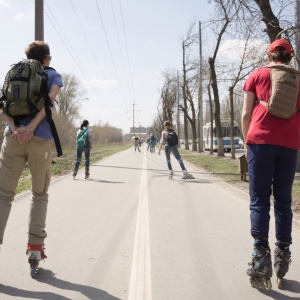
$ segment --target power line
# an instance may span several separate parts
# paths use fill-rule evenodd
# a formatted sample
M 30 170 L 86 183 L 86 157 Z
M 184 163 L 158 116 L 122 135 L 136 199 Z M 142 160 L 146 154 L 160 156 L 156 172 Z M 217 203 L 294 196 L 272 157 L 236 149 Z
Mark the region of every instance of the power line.
M 111 0 L 110 2 L 112 11 L 114 22 L 115 27 L 117 35 L 118 43 L 119 47 L 122 60 L 124 70 L 126 77 L 126 79 L 128 87 L 129 87 L 129 84 L 127 74 L 126 68 L 125 66 L 123 54 L 120 41 L 119 34 L 117 26 L 115 17 L 113 5 Z
M 100 64 L 96 55 L 91 44 L 83 27 L 79 17 L 75 8 L 72 2 L 72 0 L 70 0 L 70 2 L 76 17 L 82 31 L 88 44 L 90 49 L 97 64 L 100 68 L 100 72 L 101 72 L 104 79 L 104 80 L 108 81 L 108 80 L 105 74 L 101 68 L 101 64 Z M 116 96 L 117 96 L 116 91 L 114 89 L 110 88 L 115 95 Z
M 45 13 L 49 20 L 52 25 L 66 48 L 70 55 L 73 59 L 81 72 L 86 79 L 89 80 L 89 77 L 87 72 L 85 71 L 80 62 L 80 60 L 76 54 L 74 50 L 60 26 L 58 22 L 54 16 L 50 8 L 46 2 L 47 7 L 53 18 L 57 24 L 58 27 L 62 33 L 64 37 L 64 40 L 61 35 L 52 21 L 46 10 L 45 9 Z M 103 100 L 101 96 L 99 96 L 99 92 L 92 86 L 92 88 L 97 96 L 100 100 L 105 106 L 108 112 L 109 112 L 112 114 L 114 113 L 108 108 L 107 103 Z M 69 48 L 66 43 L 65 44 L 65 39 L 68 42 Z M 69 47 L 73 50 L 73 54 L 70 50 Z
M 120 86 L 121 93 L 125 104 L 127 107 L 127 104 L 124 95 L 121 83 L 120 82 L 119 78 L 114 61 L 111 49 L 106 32 L 103 21 L 100 10 L 98 3 L 98 1 L 96 0 L 97 7 L 100 19 L 105 36 L 107 45 L 108 47 L 111 58 L 114 68 L 117 79 Z
M 129 69 L 130 78 L 131 82 L 131 86 L 134 99 L 135 99 L 135 95 L 134 91 L 132 78 L 131 67 L 129 59 L 128 51 L 127 42 L 125 31 L 124 21 L 122 8 L 121 3 L 121 1 L 119 0 L 119 4 L 120 8 L 121 16 L 123 28 L 123 33 L 125 41 L 125 46 L 126 50 L 127 58 Z

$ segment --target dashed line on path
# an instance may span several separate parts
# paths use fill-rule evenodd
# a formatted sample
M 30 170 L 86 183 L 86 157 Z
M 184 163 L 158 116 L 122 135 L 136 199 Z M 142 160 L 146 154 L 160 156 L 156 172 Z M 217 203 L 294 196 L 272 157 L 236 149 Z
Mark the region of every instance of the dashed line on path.
M 143 151 L 143 158 L 141 180 L 140 186 L 139 201 L 137 217 L 135 237 L 133 255 L 129 291 L 128 300 L 152 300 L 151 277 L 150 247 L 149 224 L 148 196 L 147 179 L 147 170 L 146 151 Z

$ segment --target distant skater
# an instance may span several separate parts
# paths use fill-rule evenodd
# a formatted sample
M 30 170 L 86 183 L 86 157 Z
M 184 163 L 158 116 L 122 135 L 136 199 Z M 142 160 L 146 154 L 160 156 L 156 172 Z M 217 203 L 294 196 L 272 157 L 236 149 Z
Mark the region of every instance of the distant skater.
M 138 136 L 134 134 L 131 140 L 134 142 L 134 146 L 135 152 L 137 149 L 140 153 L 139 141 L 139 137 Z
M 90 165 L 90 151 L 92 148 L 92 139 L 91 130 L 89 127 L 89 122 L 86 120 L 84 120 L 81 125 L 80 128 L 77 133 L 76 140 L 76 158 L 74 166 L 73 177 L 74 180 L 76 176 L 81 162 L 83 151 L 85 155 L 85 179 L 89 178 L 90 172 L 89 173 Z
M 177 160 L 183 172 L 183 179 L 194 179 L 194 177 L 190 174 L 187 171 L 178 150 L 178 137 L 176 133 L 172 128 L 171 130 L 171 122 L 169 121 L 165 121 L 164 124 L 164 129 L 161 134 L 161 138 L 160 143 L 158 154 L 160 155 L 161 149 L 164 144 L 165 146 L 165 153 L 167 161 L 167 165 L 170 173 L 169 174 L 169 178 L 172 179 L 173 175 L 173 170 L 172 168 L 170 156 L 172 152 L 174 156 Z

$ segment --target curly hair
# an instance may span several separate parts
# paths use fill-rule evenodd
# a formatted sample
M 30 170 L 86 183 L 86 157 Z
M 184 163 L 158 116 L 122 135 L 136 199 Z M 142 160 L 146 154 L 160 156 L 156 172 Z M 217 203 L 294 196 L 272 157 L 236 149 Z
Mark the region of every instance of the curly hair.
M 33 59 L 38 60 L 42 65 L 46 56 L 50 55 L 50 49 L 48 44 L 43 42 L 44 41 L 34 41 L 25 48 L 25 53 L 27 57 L 27 59 Z

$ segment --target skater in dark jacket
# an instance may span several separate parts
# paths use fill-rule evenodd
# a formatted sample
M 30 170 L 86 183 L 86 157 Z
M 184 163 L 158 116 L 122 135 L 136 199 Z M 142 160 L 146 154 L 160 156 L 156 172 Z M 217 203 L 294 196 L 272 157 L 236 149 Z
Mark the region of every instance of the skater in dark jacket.
M 164 122 L 164 129 L 161 134 L 161 138 L 160 143 L 158 154 L 160 155 L 162 146 L 165 145 L 165 152 L 167 163 L 167 164 L 169 171 L 169 178 L 172 179 L 173 173 L 173 171 L 171 163 L 171 158 L 170 156 L 172 152 L 174 156 L 177 160 L 183 172 L 183 179 L 193 179 L 194 177 L 190 174 L 187 171 L 178 150 L 178 138 L 176 133 L 171 128 L 171 122 L 167 120 L 167 121 Z
M 90 152 L 92 148 L 92 135 L 91 130 L 89 127 L 89 121 L 84 119 L 78 131 L 76 137 L 76 158 L 74 166 L 73 177 L 74 180 L 76 176 L 82 159 L 83 152 L 84 152 L 85 158 L 85 179 L 88 179 L 90 175 Z

